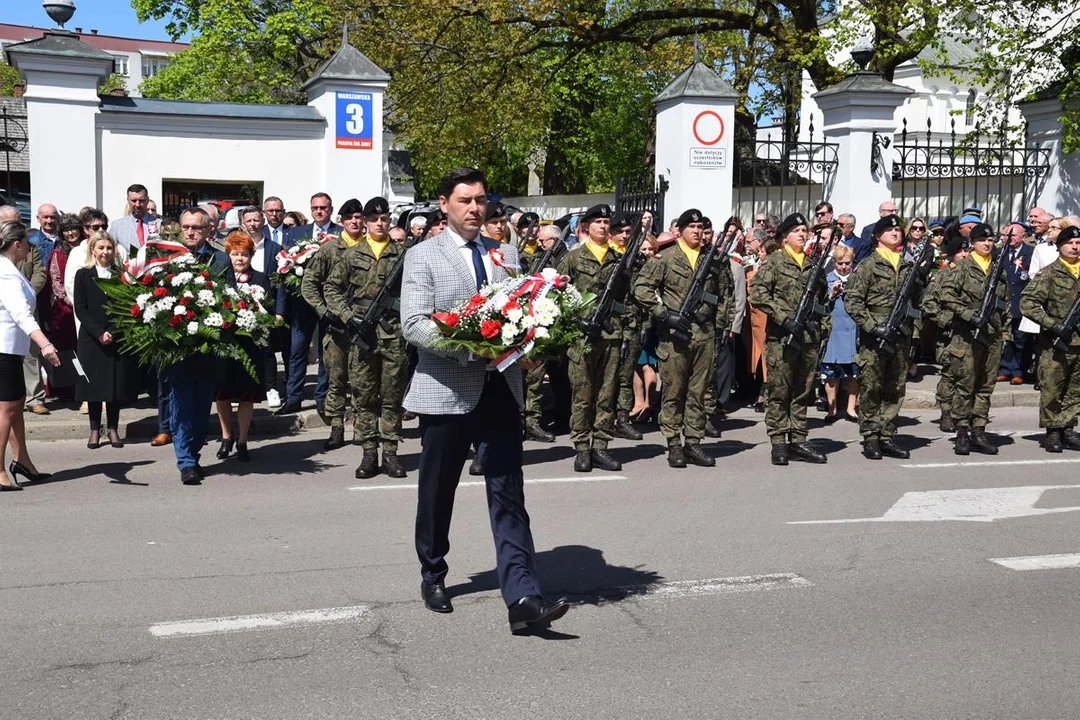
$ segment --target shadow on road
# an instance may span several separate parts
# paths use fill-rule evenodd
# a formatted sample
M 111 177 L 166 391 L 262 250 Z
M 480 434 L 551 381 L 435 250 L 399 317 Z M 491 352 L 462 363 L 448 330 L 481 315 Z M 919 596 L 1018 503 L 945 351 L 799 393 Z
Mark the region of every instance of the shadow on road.
M 135 483 L 129 480 L 127 476 L 130 471 L 136 467 L 153 464 L 154 460 L 144 460 L 128 462 L 108 462 L 88 465 L 56 471 L 48 479 L 28 484 L 30 487 L 73 480 L 97 478 L 103 476 L 109 479 L 111 483 L 141 486 L 147 486 L 149 483 Z

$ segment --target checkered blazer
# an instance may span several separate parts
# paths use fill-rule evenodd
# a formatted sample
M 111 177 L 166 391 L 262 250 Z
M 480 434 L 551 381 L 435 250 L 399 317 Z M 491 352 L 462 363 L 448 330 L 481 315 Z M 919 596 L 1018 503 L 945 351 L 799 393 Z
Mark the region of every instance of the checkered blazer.
M 469 353 L 459 350 L 451 351 L 432 347 L 441 336 L 430 316 L 433 312 L 447 310 L 470 298 L 476 290 L 472 272 L 459 248 L 446 231 L 411 248 L 406 255 L 401 292 L 401 320 L 405 340 L 419 349 L 419 361 L 403 403 L 406 409 L 418 414 L 467 414 L 479 403 L 490 361 L 470 359 Z M 523 406 L 522 373 L 511 367 L 504 376 L 519 406 Z M 486 250 L 497 247 L 503 252 L 508 265 L 518 264 L 516 248 L 511 244 L 500 244 L 488 238 L 480 238 Z M 506 280 L 508 276 L 505 270 L 495 266 L 490 279 L 494 282 Z

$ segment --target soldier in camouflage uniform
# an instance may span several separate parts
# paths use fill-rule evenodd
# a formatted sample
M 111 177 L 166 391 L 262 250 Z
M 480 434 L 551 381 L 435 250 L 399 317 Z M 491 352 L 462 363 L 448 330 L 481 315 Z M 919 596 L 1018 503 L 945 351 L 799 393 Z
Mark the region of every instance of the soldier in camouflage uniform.
M 772 448 L 771 460 L 774 465 L 788 465 L 788 457 L 812 463 L 825 463 L 827 458 L 807 443 L 807 406 L 812 401 L 819 364 L 821 342 L 824 335 L 821 313 L 812 313 L 801 332 L 801 347 L 785 342 L 795 327 L 793 319 L 814 267 L 815 259 L 803 254 L 810 225 L 800 213 L 794 213 L 778 224 L 775 237 L 783 243 L 780 251 L 771 253 L 760 266 L 752 279 L 750 290 L 750 303 L 767 315 L 765 354 L 767 373 L 767 388 L 765 404 L 765 421 Z M 823 307 L 826 300 L 826 287 L 823 281 L 812 300 L 817 305 Z
M 920 304 L 925 319 L 933 322 L 937 328 L 935 351 L 935 361 L 940 365 L 940 373 L 935 393 L 936 402 L 941 412 L 939 427 L 944 432 L 952 433 L 956 430 L 951 415 L 954 390 L 954 383 L 950 360 L 949 345 L 951 340 L 952 314 L 941 306 L 940 297 L 945 278 L 955 267 L 957 262 L 968 256 L 969 250 L 966 239 L 957 233 L 943 241 L 941 249 L 946 257 L 944 266 L 931 274 L 928 286 Z
M 1080 412 L 1080 334 L 1062 324 L 1080 293 L 1080 229 L 1074 226 L 1062 229 L 1056 240 L 1059 252 L 1058 259 L 1046 267 L 1027 286 L 1021 294 L 1021 313 L 1042 327 L 1037 346 L 1039 354 L 1038 373 L 1040 393 L 1039 426 L 1047 430 L 1043 445 L 1047 452 L 1062 453 L 1063 446 L 1072 450 L 1080 450 L 1080 436 L 1072 429 Z M 1060 339 L 1061 348 L 1053 346 L 1056 339 Z
M 500 243 L 505 243 L 510 242 L 510 235 L 508 225 L 507 214 L 505 206 L 501 202 L 488 203 L 486 211 L 484 224 L 481 231 L 483 235 L 492 239 Z
M 350 341 L 348 353 L 349 377 L 355 411 L 354 422 L 354 441 L 362 445 L 364 455 L 354 474 L 359 479 L 374 477 L 379 471 L 378 448 L 382 447 L 382 468 L 390 477 L 401 478 L 407 475 L 396 455 L 401 437 L 401 406 L 408 374 L 408 359 L 397 313 L 390 313 L 385 319 L 389 328 L 377 325 L 372 336 L 364 337 L 373 347 L 367 354 Z M 363 330 L 361 320 L 405 249 L 403 244 L 391 241 L 388 232 L 390 223 L 389 206 L 385 198 L 375 197 L 363 207 L 367 233 L 362 241 L 343 252 L 330 275 L 325 294 L 330 310 L 343 320 L 353 333 Z
M 952 319 L 952 337 L 949 347 L 949 364 L 954 386 L 951 414 L 956 430 L 954 453 L 967 456 L 971 450 L 984 454 L 996 455 L 999 450 L 986 439 L 985 428 L 989 420 L 990 398 L 995 386 L 1000 361 L 1004 330 L 1011 327 L 1011 302 L 1007 278 L 1003 276 L 996 289 L 996 304 L 978 338 L 974 337 L 974 327 L 980 322 L 979 313 L 993 264 L 992 254 L 995 234 L 991 226 L 981 222 L 971 229 L 969 236 L 973 248 L 970 256 L 958 262 L 955 269 L 946 276 L 940 292 L 940 305 Z
M 634 289 L 634 298 L 658 320 L 659 340 L 657 351 L 662 388 L 659 424 L 668 445 L 668 464 L 676 468 L 686 467 L 688 461 L 703 467 L 713 467 L 716 461 L 700 447 L 706 421 L 704 402 L 707 386 L 713 382 L 712 366 L 717 328 L 726 329 L 731 324 L 733 283 L 729 259 L 719 256 L 708 270 L 703 303 L 693 317 L 682 317 L 679 311 L 692 283 L 702 252 L 702 215 L 699 210 L 690 209 L 681 214 L 676 224 L 680 236 L 678 242 L 645 264 Z M 681 341 L 673 335 L 673 329 L 689 335 L 689 341 Z
M 642 309 L 633 299 L 632 294 L 628 293 L 621 312 L 622 326 L 622 337 L 619 350 L 619 361 L 617 377 L 618 387 L 614 433 L 616 437 L 632 440 L 641 440 L 644 436 L 633 425 L 629 417 L 629 412 L 633 406 L 634 400 L 633 381 L 637 360 L 641 350 L 640 331 L 642 320 Z M 628 217 L 622 213 L 618 213 L 612 219 L 609 226 L 609 246 L 620 257 L 626 250 L 626 244 L 630 240 L 631 224 Z M 633 271 L 630 284 L 631 288 L 638 271 Z
M 363 207 L 357 199 L 350 199 L 339 210 L 344 228 L 339 236 L 327 241 L 309 261 L 301 285 L 301 296 L 313 309 L 326 329 L 323 339 L 323 358 L 328 380 L 328 389 L 324 407 L 324 414 L 331 428 L 329 437 L 324 444 L 324 449 L 331 450 L 344 446 L 344 422 L 346 403 L 349 392 L 349 372 L 348 361 L 350 344 L 344 324 L 340 317 L 329 309 L 324 294 L 330 274 L 344 251 L 359 244 L 363 238 Z
M 525 439 L 548 443 L 555 442 L 555 435 L 542 428 L 543 386 L 545 371 L 544 363 L 540 363 L 528 370 L 523 370 L 525 400 L 523 414 Z M 522 274 L 534 274 L 540 272 L 539 263 L 544 253 L 539 243 L 540 226 L 535 226 L 531 235 L 522 239 L 519 260 Z M 517 228 L 520 234 L 527 230 L 530 223 L 539 221 L 539 217 L 536 213 L 526 212 L 518 219 Z
M 904 234 L 899 220 L 894 214 L 882 218 L 875 224 L 872 235 L 878 246 L 871 254 L 860 261 L 846 287 L 845 296 L 846 309 L 858 327 L 858 348 L 855 359 L 859 370 L 860 396 L 859 420 L 865 458 L 878 460 L 885 456 L 903 459 L 909 458 L 911 453 L 895 444 L 896 422 L 906 390 L 908 356 L 912 331 L 912 318 L 904 319 L 899 332 L 890 337 L 885 326 L 904 278 L 912 269 L 912 263 L 903 259 L 900 249 Z M 879 346 L 882 340 L 888 341 L 885 347 Z
M 718 402 L 716 382 L 709 382 L 705 397 L 705 409 L 706 415 L 705 436 L 709 438 L 721 438 L 721 433 L 715 423 L 714 418 L 717 414 L 718 408 Z M 714 242 L 715 233 L 711 219 L 703 216 L 703 233 L 702 244 L 707 247 Z M 717 371 L 719 348 L 715 348 L 713 362 L 713 377 L 716 377 Z M 718 329 L 716 334 L 718 342 L 727 340 L 728 335 Z
M 579 345 L 568 349 L 569 375 L 573 395 L 570 428 L 575 450 L 574 471 L 589 472 L 595 466 L 608 471 L 618 471 L 622 467 L 607 451 L 608 444 L 614 436 L 615 406 L 618 387 L 618 359 L 623 329 L 621 319 L 616 311 L 610 317 L 612 331 L 602 330 L 594 337 L 588 339 L 588 350 Z M 587 232 L 587 239 L 574 248 L 564 257 L 557 270 L 568 277 L 579 291 L 599 294 L 618 263 L 618 256 L 608 246 L 608 228 L 612 213 L 610 206 L 602 204 L 589 208 L 580 221 Z

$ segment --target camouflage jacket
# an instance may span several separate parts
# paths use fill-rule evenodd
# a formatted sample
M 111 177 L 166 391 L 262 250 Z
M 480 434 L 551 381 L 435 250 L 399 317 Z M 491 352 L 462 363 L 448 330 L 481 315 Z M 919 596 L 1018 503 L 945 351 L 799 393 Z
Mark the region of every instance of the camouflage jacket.
M 845 308 L 860 330 L 869 333 L 874 327 L 887 321 L 903 279 L 913 266 L 911 262 L 902 258 L 896 271 L 888 261 L 875 251 L 859 262 L 845 288 Z M 902 325 L 903 333 L 910 337 L 914 323 L 910 317 Z
M 324 289 L 324 296 L 329 309 L 346 323 L 354 316 L 361 317 L 367 310 L 405 249 L 403 244 L 390 241 L 377 259 L 366 238 L 358 244 L 343 250 L 333 268 Z M 401 334 L 399 314 L 395 312 L 387 314 L 387 319 L 394 332 L 388 333 L 380 325 L 377 329 L 377 337 L 397 337 Z M 400 288 L 393 288 L 394 296 L 400 295 Z
M 660 318 L 665 311 L 678 311 L 690 287 L 694 272 L 686 255 L 677 244 L 646 262 L 639 274 L 633 292 L 635 300 L 655 318 Z M 733 312 L 733 279 L 729 260 L 724 258 L 709 274 L 705 286 L 704 312 L 702 321 L 695 319 L 692 324 L 692 336 L 694 340 L 712 340 L 717 327 L 730 328 Z M 668 337 L 666 327 L 661 323 L 660 330 L 661 339 Z M 705 253 L 704 246 L 697 262 L 703 261 Z
M 802 268 L 785 250 L 781 249 L 770 254 L 760 265 L 751 280 L 749 300 L 754 307 L 768 315 L 766 334 L 771 337 L 786 336 L 781 323 L 795 312 L 804 292 L 813 264 L 810 257 L 805 258 Z M 818 343 L 822 335 L 824 317 L 819 313 L 811 313 L 803 334 L 802 342 L 814 345 Z M 813 302 L 824 308 L 827 304 L 826 296 L 827 290 L 824 280 Z
M 952 323 L 952 313 L 941 304 L 941 292 L 947 277 L 956 267 L 955 263 L 949 263 L 943 268 L 930 275 L 929 283 L 920 303 L 920 307 L 926 319 L 931 320 L 941 331 L 950 332 Z
M 312 307 L 320 318 L 324 317 L 329 310 L 324 295 L 326 284 L 332 270 L 337 263 L 338 257 L 346 248 L 343 241 L 340 236 L 327 241 L 307 263 L 301 285 L 301 295 L 305 302 Z
M 1075 278 L 1059 259 L 1046 267 L 1026 286 L 1021 295 L 1020 304 L 1021 313 L 1045 329 L 1049 329 L 1055 324 L 1063 322 L 1080 292 L 1080 279 Z M 1069 344 L 1070 348 L 1080 348 L 1080 333 L 1074 333 Z
M 609 247 L 602 263 L 598 262 L 592 252 L 582 243 L 570 250 L 562 259 L 558 267 L 559 274 L 568 276 L 576 288 L 582 292 L 591 292 L 599 296 L 617 265 L 620 255 Z M 616 305 L 610 316 L 612 332 L 602 331 L 600 338 L 607 340 L 622 339 L 622 333 L 625 296 L 616 299 Z
M 950 317 L 954 337 L 969 338 L 973 329 L 970 323 L 974 315 L 979 311 L 989 278 L 970 256 L 957 262 L 955 269 L 948 273 L 944 279 L 939 298 L 941 306 Z M 1005 270 L 1002 268 L 1002 277 L 996 289 L 996 305 L 987 324 L 987 333 L 998 337 L 1004 328 L 1011 326 L 1011 300 Z

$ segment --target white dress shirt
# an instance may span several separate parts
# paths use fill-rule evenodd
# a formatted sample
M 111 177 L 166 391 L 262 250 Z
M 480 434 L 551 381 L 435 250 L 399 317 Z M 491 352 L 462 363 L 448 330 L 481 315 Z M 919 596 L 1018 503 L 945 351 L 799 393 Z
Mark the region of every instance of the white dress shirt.
M 265 240 L 261 235 L 255 246 L 255 250 L 251 262 L 251 267 L 262 273 L 264 268 Z
M 6 257 L 0 255 L 0 353 L 19 355 L 26 355 L 30 349 L 30 333 L 41 329 L 34 318 L 36 295 L 31 285 L 13 263 Z
M 467 241 L 448 226 L 447 225 L 446 231 L 457 245 L 475 282 L 477 278 L 473 262 L 473 250 L 467 245 Z M 482 258 L 488 282 L 490 282 L 493 275 L 493 265 L 490 256 L 480 241 L 480 236 L 478 232 L 475 240 L 480 246 Z
M 1053 263 L 1058 258 L 1058 251 L 1056 243 L 1049 240 L 1035 244 L 1027 275 L 1033 280 L 1043 269 Z M 1021 332 L 1032 334 L 1039 334 L 1042 328 L 1035 322 L 1027 317 L 1023 317 L 1018 327 Z

